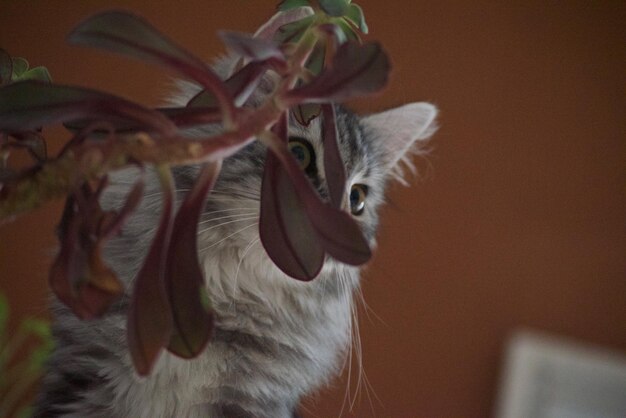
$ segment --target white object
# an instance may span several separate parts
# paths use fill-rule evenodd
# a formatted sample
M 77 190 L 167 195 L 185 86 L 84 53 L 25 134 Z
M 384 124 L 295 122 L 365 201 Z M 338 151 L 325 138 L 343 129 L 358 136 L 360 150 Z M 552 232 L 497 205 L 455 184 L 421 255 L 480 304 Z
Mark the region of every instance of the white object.
M 626 355 L 613 353 L 603 349 L 586 346 L 566 340 L 525 332 L 514 335 L 508 347 L 496 413 L 496 418 L 626 418 Z

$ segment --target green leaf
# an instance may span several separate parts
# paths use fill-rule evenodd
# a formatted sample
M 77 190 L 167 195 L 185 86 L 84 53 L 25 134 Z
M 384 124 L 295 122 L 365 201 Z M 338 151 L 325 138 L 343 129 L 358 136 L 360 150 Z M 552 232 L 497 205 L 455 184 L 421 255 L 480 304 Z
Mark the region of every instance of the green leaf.
M 348 10 L 350 4 L 350 0 L 318 0 L 320 6 L 324 12 L 331 16 L 335 16 L 336 17 L 345 15 Z
M 28 70 L 29 66 L 29 65 L 28 61 L 22 58 L 18 57 L 12 57 L 13 64 L 12 79 L 15 80 Z
M 301 7 L 310 6 L 310 4 L 308 0 L 284 0 L 279 4 L 278 9 L 281 11 L 285 11 L 296 8 Z
M 49 71 L 44 66 L 39 66 L 26 71 L 12 81 L 34 80 L 49 83 L 52 81 Z
M 21 327 L 27 332 L 31 334 L 35 335 L 40 338 L 44 341 L 49 341 L 52 337 L 50 325 L 48 322 L 41 320 L 33 318 L 27 318 L 22 321 Z
M 344 18 L 339 18 L 335 23 L 339 26 L 345 35 L 348 40 L 355 41 L 360 43 L 361 39 L 359 35 L 355 32 L 355 27 L 348 23 L 348 21 Z
M 362 33 L 367 34 L 368 32 L 368 27 L 365 20 L 364 14 L 362 8 L 358 5 L 353 3 L 349 7 L 346 16 L 355 26 L 357 26 Z

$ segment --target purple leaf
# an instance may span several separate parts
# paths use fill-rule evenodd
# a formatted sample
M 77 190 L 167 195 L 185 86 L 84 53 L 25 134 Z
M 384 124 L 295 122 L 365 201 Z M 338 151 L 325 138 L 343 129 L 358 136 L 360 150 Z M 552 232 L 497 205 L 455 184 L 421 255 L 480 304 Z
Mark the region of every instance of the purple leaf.
M 96 232 L 97 225 L 105 214 L 101 210 L 97 202 L 99 192 L 93 193 L 86 186 L 67 199 L 66 205 L 60 225 L 60 231 L 61 249 L 50 271 L 49 280 L 51 287 L 60 300 L 73 310 L 76 315 L 83 319 L 101 316 L 123 291 L 121 283 L 117 278 L 114 272 L 104 264 L 101 252 L 102 242 Z
M 222 121 L 221 110 L 217 107 L 204 107 L 184 108 L 173 107 L 171 108 L 156 108 L 155 111 L 161 114 L 171 121 L 178 128 L 194 127 L 198 125 L 202 125 L 216 123 Z M 136 121 L 119 118 L 112 118 L 109 121 L 110 127 L 92 130 L 92 133 L 96 134 L 109 133 L 111 128 L 117 133 L 125 133 L 137 131 L 145 131 L 143 124 Z M 75 131 L 83 130 L 98 123 L 99 119 L 83 119 L 64 123 L 65 127 L 70 130 Z
M 129 349 L 135 368 L 139 375 L 148 375 L 162 350 L 169 342 L 172 331 L 172 323 L 171 310 L 167 299 L 165 285 L 166 256 L 172 228 L 172 215 L 174 195 L 174 185 L 168 168 L 166 174 L 161 173 L 161 180 L 163 187 L 163 206 L 160 223 L 142 267 L 136 278 L 127 320 L 127 337 Z
M 170 303 L 173 320 L 173 332 L 168 347 L 169 351 L 183 358 L 192 358 L 200 354 L 208 342 L 212 334 L 214 321 L 212 312 L 205 308 L 203 300 L 205 285 L 203 274 L 198 260 L 197 239 L 197 226 L 208 193 L 213 186 L 220 170 L 221 163 L 217 162 L 203 166 L 196 182 L 179 209 L 175 219 L 167 256 L 166 285 L 167 293 Z
M 116 96 L 94 90 L 78 87 L 49 84 L 35 81 L 24 81 L 14 83 L 0 88 L 0 131 L 17 132 L 28 130 L 35 130 L 42 126 L 57 123 L 69 122 L 84 119 L 94 119 L 108 121 L 130 120 L 147 130 L 158 131 L 164 133 L 173 133 L 177 127 L 165 117 L 157 112 Z
M 272 58 L 284 60 L 284 55 L 276 43 L 271 40 L 253 36 L 245 33 L 230 31 L 219 31 L 218 34 L 227 47 L 229 49 L 237 55 L 249 58 L 254 61 L 263 61 Z
M 13 69 L 12 60 L 9 54 L 4 50 L 0 48 L 0 85 L 2 85 L 10 82 L 12 77 Z
M 278 158 L 290 177 L 295 189 L 304 205 L 307 214 L 312 224 L 321 245 L 325 251 L 334 258 L 347 264 L 358 265 L 365 263 L 371 258 L 371 250 L 359 227 L 349 214 L 333 206 L 323 202 L 290 153 L 285 143 L 275 138 L 267 141 L 267 144 Z
M 210 89 L 216 93 L 220 100 L 221 105 L 228 106 L 226 90 L 218 76 L 204 62 L 173 42 L 142 18 L 123 11 L 107 11 L 91 17 L 81 23 L 67 36 L 70 43 L 98 47 L 146 61 L 156 63 L 182 74 L 196 81 L 203 86 Z
M 279 268 L 288 275 L 297 279 L 306 281 L 311 280 L 318 275 L 323 265 L 325 254 L 316 237 L 315 232 L 292 182 L 280 162 L 272 152 L 268 150 L 266 157 L 264 174 L 261 192 L 261 205 L 259 231 L 261 241 L 268 255 Z M 276 127 L 277 134 L 286 142 L 286 116 L 284 113 Z
M 326 180 L 329 188 L 330 200 L 335 207 L 340 208 L 343 201 L 346 180 L 345 167 L 339 150 L 334 107 L 330 104 L 322 104 L 323 120 L 324 166 Z
M 335 101 L 343 101 L 367 94 L 374 93 L 386 85 L 390 68 L 388 57 L 378 43 L 368 43 L 361 45 L 353 41 L 347 41 L 339 47 L 331 64 L 316 78 L 309 83 L 295 89 L 287 94 L 287 99 L 295 104 L 301 102 L 315 102 L 319 103 Z

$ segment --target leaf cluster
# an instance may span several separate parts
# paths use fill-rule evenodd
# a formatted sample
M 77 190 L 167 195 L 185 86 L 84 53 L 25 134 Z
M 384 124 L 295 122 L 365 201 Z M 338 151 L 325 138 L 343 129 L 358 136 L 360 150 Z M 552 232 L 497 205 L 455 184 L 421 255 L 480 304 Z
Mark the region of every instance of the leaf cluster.
M 157 231 L 134 283 L 128 320 L 128 343 L 137 372 L 147 375 L 163 348 L 186 359 L 198 355 L 212 336 L 213 316 L 197 256 L 196 240 L 198 220 L 220 170 L 222 160 L 258 139 L 268 147 L 262 184 L 259 232 L 262 244 L 275 265 L 294 279 L 308 281 L 318 276 L 327 255 L 347 264 L 361 265 L 371 257 L 371 251 L 357 224 L 341 207 L 344 194 L 345 173 L 338 146 L 333 103 L 376 92 L 386 85 L 390 64 L 380 44 L 360 40 L 367 29 L 361 8 L 348 0 L 284 1 L 279 6 L 279 12 L 254 35 L 232 32 L 219 33 L 226 47 L 241 58 L 234 72 L 224 81 L 200 59 L 161 33 L 146 20 L 124 11 L 102 12 L 81 22 L 67 37 L 70 43 L 104 49 L 155 64 L 203 87 L 184 107 L 151 109 L 109 93 L 51 82 L 46 70 L 26 68 L 23 61 L 0 51 L 0 156 L 0 223 L 56 197 L 67 197 L 59 229 L 61 249 L 50 271 L 50 287 L 80 318 L 100 317 L 125 289 L 102 255 L 104 243 L 119 232 L 143 196 L 143 178 L 139 178 L 119 210 L 103 210 L 98 200 L 108 185 L 108 173 L 128 166 L 151 167 L 159 173 L 163 206 Z M 324 159 L 330 198 L 322 200 L 289 151 L 287 120 L 291 111 L 304 126 L 319 116 L 323 125 Z M 172 167 L 187 164 L 200 164 L 200 175 L 176 211 Z M 67 126 L 70 138 L 57 156 L 46 155 L 42 127 L 61 123 Z M 33 164 L 22 170 L 10 170 L 7 162 L 11 152 L 24 147 L 33 155 Z M 277 81 L 274 91 L 259 102 L 252 99 L 262 78 L 270 76 Z M 219 133 L 189 138 L 187 128 L 220 125 Z

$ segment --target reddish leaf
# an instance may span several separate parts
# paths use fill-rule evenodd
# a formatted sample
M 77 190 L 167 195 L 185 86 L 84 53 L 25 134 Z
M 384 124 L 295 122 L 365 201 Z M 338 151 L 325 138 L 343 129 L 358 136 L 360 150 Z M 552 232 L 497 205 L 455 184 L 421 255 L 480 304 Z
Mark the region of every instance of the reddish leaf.
M 220 79 L 210 68 L 207 64 L 179 46 L 162 34 L 144 19 L 129 13 L 121 11 L 108 11 L 96 15 L 79 24 L 68 36 L 68 40 L 73 43 L 105 49 L 149 62 L 156 63 L 180 73 L 196 81 L 203 86 L 215 92 L 224 106 L 230 106 L 227 100 L 227 92 Z
M 325 255 L 324 250 L 320 245 L 312 225 L 308 218 L 303 205 L 288 175 L 272 152 L 267 151 L 261 196 L 261 205 L 259 230 L 261 241 L 268 255 L 277 266 L 288 275 L 299 280 L 308 281 L 314 279 L 322 269 Z
M 249 58 L 254 61 L 263 61 L 272 58 L 284 60 L 284 55 L 276 43 L 270 39 L 266 39 L 259 37 L 254 37 L 249 34 L 231 31 L 219 31 L 218 34 L 227 47 L 238 56 Z
M 277 158 L 272 152 L 268 151 L 266 156 L 264 174 L 261 192 L 261 204 L 259 232 L 262 243 L 272 261 L 284 272 L 290 276 L 300 280 L 310 281 L 317 276 L 322 268 L 325 255 L 323 249 L 316 238 L 315 232 L 305 212 L 304 207 L 289 177 Z M 275 129 L 277 134 L 286 143 L 287 129 L 286 114 L 283 114 Z
M 179 128 L 194 127 L 198 125 L 210 124 L 218 122 L 222 120 L 221 112 L 218 107 L 206 107 L 184 108 L 156 108 L 155 111 L 163 115 Z M 107 122 L 111 125 L 106 128 L 96 129 L 89 132 L 95 134 L 110 133 L 110 128 L 114 129 L 115 133 L 125 133 L 137 131 L 146 131 L 145 126 L 136 121 L 119 118 L 112 118 Z M 74 131 L 83 130 L 98 123 L 99 119 L 82 119 L 80 120 L 64 123 L 65 128 Z
M 287 97 L 294 104 L 304 101 L 321 103 L 335 101 L 343 101 L 360 96 L 376 92 L 386 85 L 390 68 L 390 64 L 387 56 L 378 43 L 367 43 L 362 45 L 352 41 L 347 41 L 339 47 L 331 64 L 316 78 L 309 83 L 295 89 L 288 93 Z
M 174 329 L 168 347 L 169 351 L 183 358 L 192 358 L 200 354 L 210 339 L 213 329 L 213 314 L 205 308 L 202 295 L 205 290 L 205 283 L 198 259 L 197 240 L 197 225 L 204 206 L 207 194 L 213 186 L 220 169 L 220 163 L 209 163 L 203 167 L 194 186 L 187 196 L 179 209 L 175 219 L 167 256 L 166 283 L 167 294 L 170 302 Z
M 283 142 L 275 137 L 267 140 L 267 144 L 278 158 L 290 177 L 295 189 L 304 205 L 305 209 L 322 247 L 334 258 L 347 264 L 358 265 L 365 263 L 371 258 L 371 250 L 360 229 L 350 215 L 339 209 L 323 202 L 308 180 Z
M 102 121 L 109 121 L 130 120 L 148 130 L 154 130 L 166 133 L 170 133 L 176 131 L 176 126 L 161 114 L 157 112 L 121 98 L 94 90 L 78 87 L 49 84 L 35 81 L 25 81 L 11 84 L 0 88 L 0 131 L 17 132 L 28 130 L 35 130 L 42 126 L 85 119 L 96 119 Z
M 161 173 L 161 180 L 163 188 L 163 206 L 160 223 L 142 267 L 136 278 L 127 320 L 127 337 L 129 349 L 135 368 L 139 375 L 145 375 L 149 374 L 156 360 L 164 347 L 168 344 L 172 331 L 172 320 L 170 307 L 167 299 L 165 285 L 166 256 L 172 228 L 172 215 L 174 196 L 174 187 L 169 169 L 162 169 L 168 171 Z
M 340 209 L 343 199 L 345 190 L 346 176 L 344 163 L 342 160 L 338 144 L 338 140 L 334 107 L 329 104 L 322 105 L 323 117 L 324 168 L 326 181 L 328 185 L 331 203 L 336 207 Z
M 91 211 L 86 211 L 87 206 L 79 207 L 79 200 L 90 199 L 86 202 L 91 208 L 97 201 L 98 193 L 84 196 L 80 199 L 75 199 L 80 191 L 68 199 L 60 226 L 61 249 L 50 271 L 49 280 L 51 287 L 60 300 L 73 310 L 76 315 L 83 319 L 94 318 L 102 315 L 113 302 L 121 295 L 123 288 L 113 271 L 103 263 L 101 251 L 102 243 L 95 234 L 94 227 L 102 215 L 96 207 Z

